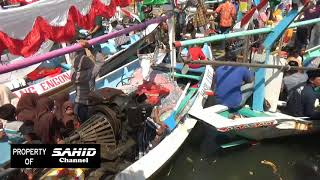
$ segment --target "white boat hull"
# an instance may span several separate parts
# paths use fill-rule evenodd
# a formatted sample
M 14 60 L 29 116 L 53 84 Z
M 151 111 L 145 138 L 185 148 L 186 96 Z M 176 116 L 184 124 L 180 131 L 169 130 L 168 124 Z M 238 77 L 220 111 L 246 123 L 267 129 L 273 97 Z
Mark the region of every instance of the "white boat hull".
M 186 115 L 184 121 L 180 122 L 174 130 L 154 148 L 147 154 L 127 168 L 115 176 L 115 180 L 141 180 L 149 178 L 153 175 L 170 160 L 179 149 L 185 141 L 197 122 L 197 120 Z M 211 66 L 207 66 L 197 93 L 195 101 L 192 105 L 190 110 L 195 109 L 199 107 L 203 108 L 204 102 L 207 97 L 205 91 L 211 88 L 212 81 L 213 77 L 213 69 Z M 208 55 L 212 57 L 211 53 Z

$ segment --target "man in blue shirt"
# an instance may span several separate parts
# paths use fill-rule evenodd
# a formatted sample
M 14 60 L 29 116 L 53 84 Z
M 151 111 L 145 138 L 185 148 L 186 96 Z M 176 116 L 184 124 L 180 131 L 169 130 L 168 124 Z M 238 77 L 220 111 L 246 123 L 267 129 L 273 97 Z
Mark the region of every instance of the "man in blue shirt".
M 241 100 L 242 102 L 242 97 L 241 86 L 245 83 L 249 83 L 253 81 L 253 76 L 252 74 L 247 67 L 225 66 L 221 66 L 216 69 L 215 76 L 215 91 L 217 103 L 220 104 L 224 105 L 228 107 L 230 111 L 236 111 L 240 108 Z M 227 61 L 236 61 L 236 55 L 231 53 L 227 53 L 225 57 Z

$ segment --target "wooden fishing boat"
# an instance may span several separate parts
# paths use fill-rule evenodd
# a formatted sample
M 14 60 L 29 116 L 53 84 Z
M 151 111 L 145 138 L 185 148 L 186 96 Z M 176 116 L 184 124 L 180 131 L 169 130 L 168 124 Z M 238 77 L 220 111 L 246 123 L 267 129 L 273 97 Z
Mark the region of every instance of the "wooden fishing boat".
M 114 54 L 111 55 L 106 59 L 102 69 L 99 74 L 100 76 L 104 75 L 123 64 L 128 60 L 127 57 L 134 55 L 138 48 L 144 43 L 146 39 L 156 31 L 157 24 L 153 24 L 148 26 L 147 30 L 142 32 L 141 38 L 136 34 L 131 36 L 131 40 L 134 36 L 136 40 L 132 40 L 130 44 L 126 48 L 122 49 Z M 70 88 L 71 70 L 67 70 L 67 71 L 38 83 L 15 91 L 14 92 L 19 98 L 22 93 L 28 93 L 34 92 L 40 94 L 49 92 L 53 94 L 60 91 L 64 89 Z M 114 45 L 108 44 L 110 47 Z
M 211 86 L 213 74 L 213 68 L 210 66 L 206 66 L 203 74 L 202 74 L 199 87 L 195 95 L 192 96 L 184 109 L 178 117 L 178 119 L 182 118 L 181 122 L 177 124 L 174 130 L 153 149 L 147 154 L 137 161 L 116 175 L 115 179 L 119 180 L 138 179 L 146 179 L 150 177 L 156 173 L 158 169 L 159 169 L 169 161 L 179 149 L 190 133 L 193 128 L 197 122 L 197 120 L 189 116 L 188 115 L 189 110 L 195 109 L 198 107 L 203 107 L 206 96 L 206 90 L 210 90 Z M 208 59 L 212 58 L 210 54 Z M 205 50 L 205 52 L 209 50 Z
M 158 25 L 156 24 L 152 24 L 147 27 L 145 31 L 142 32 L 141 37 L 136 34 L 131 36 L 131 43 L 126 47 L 107 57 L 101 71 L 100 71 L 99 75 L 102 76 L 106 74 L 112 70 L 126 63 L 129 57 L 134 55 L 138 49 L 145 41 L 147 39 L 155 33 Z M 49 93 L 53 94 L 62 90 L 70 88 L 71 84 L 70 79 L 71 81 L 71 70 L 67 70 L 67 71 L 60 74 L 51 78 L 45 80 L 36 84 L 14 91 L 15 94 L 19 97 L 24 93 L 36 93 L 41 94 L 51 92 Z M 108 44 L 108 46 L 113 46 L 112 44 Z
M 253 92 L 253 96 L 252 107 L 245 107 L 239 111 L 243 117 L 239 119 L 235 120 L 230 119 L 226 107 L 219 105 L 203 109 L 200 107 L 195 110 L 191 110 L 189 114 L 199 120 L 201 120 L 214 127 L 221 132 L 231 132 L 249 139 L 259 140 L 297 134 L 303 134 L 312 132 L 309 127 L 312 122 L 306 120 L 302 117 L 299 118 L 286 115 L 278 111 L 277 110 L 278 101 L 283 74 L 280 69 L 267 70 L 263 67 L 259 68 L 262 63 L 262 65 L 284 65 L 283 61 L 284 60 L 271 54 L 271 48 L 288 27 L 292 28 L 314 23 L 319 22 L 319 18 L 308 21 L 304 21 L 296 23 L 292 23 L 293 21 L 301 11 L 294 9 L 287 14 L 287 16 L 282 19 L 276 27 L 272 28 L 263 28 L 252 30 L 217 35 L 185 41 L 175 42 L 175 47 L 181 47 L 196 44 L 201 44 L 207 42 L 211 42 L 252 35 L 272 32 L 267 37 L 263 44 L 263 46 L 266 50 L 265 54 L 258 54 L 259 57 L 254 60 L 258 64 L 255 74 L 255 81 L 251 89 Z M 271 105 L 271 109 L 270 112 L 266 112 L 263 107 L 264 99 L 267 99 Z M 199 60 L 199 64 L 224 65 L 217 63 L 201 63 Z M 247 24 L 250 18 L 240 23 Z M 318 51 L 314 51 L 315 56 Z M 306 55 L 308 56 L 312 56 L 311 54 Z
M 252 106 L 245 106 L 238 111 L 241 117 L 236 119 L 231 118 L 227 107 L 222 105 L 215 105 L 204 109 L 200 108 L 194 111 L 188 112 L 194 117 L 203 121 L 207 124 L 213 126 L 218 131 L 223 133 L 234 134 L 249 139 L 259 141 L 264 139 L 268 139 L 300 134 L 312 133 L 318 129 L 311 128 L 313 122 L 305 119 L 308 117 L 295 117 L 284 114 L 278 110 L 279 102 L 278 100 L 282 83 L 283 73 L 280 69 L 266 69 L 265 88 L 265 98 L 269 103 L 270 107 L 269 110 L 263 111 L 255 111 Z M 275 56 L 270 56 L 271 61 L 265 66 L 283 67 L 281 61 L 285 60 Z M 249 93 L 248 96 L 251 96 L 254 92 L 254 85 L 252 84 L 242 86 L 242 94 Z M 251 64 L 247 63 L 248 66 L 253 66 L 257 65 L 261 67 L 265 65 L 257 64 Z M 234 65 L 239 65 L 242 63 L 234 63 Z M 201 111 L 203 113 L 197 113 Z M 261 59 L 260 55 L 258 58 Z
M 119 169 L 118 173 L 115 178 L 118 179 L 136 179 L 138 174 L 140 173 L 139 178 L 145 179 L 151 176 L 171 158 L 183 143 L 196 123 L 196 120 L 187 116 L 187 112 L 195 106 L 202 106 L 204 98 L 206 98 L 205 91 L 210 88 L 212 82 L 213 70 L 211 66 L 206 66 L 204 71 L 191 70 L 189 71 L 197 74 L 199 83 L 198 87 L 186 88 L 185 89 L 176 105 L 173 122 L 175 127 L 172 128 L 171 133 L 164 138 L 161 142 L 140 159 L 133 163 L 125 169 Z M 138 59 L 126 64 L 119 68 L 97 79 L 96 84 L 97 89 L 109 87 L 110 88 L 121 88 L 120 83 L 126 83 L 137 69 L 141 67 L 141 63 L 139 59 Z M 183 78 L 190 79 L 188 78 L 194 79 L 195 75 L 188 77 L 188 73 L 184 75 L 175 72 L 175 76 L 180 79 Z M 206 45 L 204 52 L 208 52 L 208 59 L 212 59 L 211 49 Z M 53 176 L 57 169 L 51 169 L 47 175 L 51 174 Z M 72 99 L 74 96 L 75 92 L 70 93 Z M 41 94 L 50 94 L 50 90 Z M 156 60 L 156 62 L 161 64 L 161 59 Z M 158 56 L 163 58 L 165 56 Z M 173 75 L 169 72 L 170 75 Z
M 195 114 L 195 112 L 190 112 L 191 115 L 198 118 L 202 120 L 208 124 L 215 127 L 217 131 L 222 132 L 236 134 L 245 138 L 252 140 L 260 141 L 261 140 L 275 138 L 293 135 L 311 133 L 308 127 L 313 122 L 299 118 L 294 117 L 278 112 L 273 113 L 271 112 L 258 112 L 254 111 L 249 107 L 244 107 L 238 111 L 242 117 L 238 119 L 234 120 L 229 117 L 230 114 L 227 107 L 220 105 L 216 105 L 211 107 L 203 109 L 203 113 L 199 114 Z
M 176 126 L 168 136 L 167 136 L 156 146 L 140 159 L 132 164 L 128 167 L 116 175 L 114 179 L 146 179 L 152 175 L 167 162 L 175 153 L 183 143 L 188 136 L 192 129 L 196 123 L 196 120 L 189 117 L 187 115 L 188 110 L 193 108 L 195 106 L 202 106 L 203 101 L 206 96 L 205 94 L 205 90 L 209 89 L 211 85 L 213 70 L 211 66 L 207 66 L 204 72 L 199 74 L 200 84 L 198 88 L 190 88 L 184 97 L 180 102 L 181 102 L 178 106 L 179 113 L 175 116 L 177 121 Z M 133 72 L 140 67 L 139 59 L 137 59 L 117 69 L 98 79 L 96 83 L 98 89 L 108 87 L 116 87 L 123 79 L 127 79 L 132 76 Z M 69 95 L 73 96 L 74 92 Z M 161 62 L 161 60 L 157 60 L 157 62 Z M 186 74 L 185 77 L 189 77 Z

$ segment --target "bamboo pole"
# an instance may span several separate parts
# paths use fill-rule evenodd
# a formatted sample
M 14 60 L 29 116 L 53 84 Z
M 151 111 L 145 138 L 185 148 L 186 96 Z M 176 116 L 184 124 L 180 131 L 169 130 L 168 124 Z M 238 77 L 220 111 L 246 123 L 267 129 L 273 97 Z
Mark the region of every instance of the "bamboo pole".
M 192 39 L 183 41 L 179 41 L 175 42 L 175 45 L 176 47 L 187 46 L 195 44 L 203 44 L 209 42 L 219 41 L 229 39 L 234 38 L 251 35 L 261 34 L 268 33 L 272 32 L 273 28 L 259 28 L 261 29 L 248 30 L 239 32 L 235 32 L 226 34 L 220 34 L 206 37 L 202 38 Z M 320 22 L 320 18 L 316 18 L 316 19 L 309 20 L 293 23 L 290 24 L 292 25 L 289 25 L 289 28 L 293 28 L 301 26 L 314 24 Z
M 266 68 L 277 69 L 285 71 L 292 70 L 302 70 L 306 71 L 311 70 L 320 70 L 320 68 L 304 67 L 300 67 L 285 65 L 286 66 L 276 65 L 254 63 L 242 63 L 238 62 L 222 61 L 202 61 L 196 60 L 198 61 L 184 61 L 184 63 L 189 64 L 209 65 L 218 66 L 241 66 L 257 68 Z
M 80 44 L 76 44 L 62 49 L 55 50 L 41 55 L 29 57 L 17 62 L 6 65 L 1 65 L 0 68 L 0 74 L 6 73 L 9 72 L 23 68 L 42 62 L 46 60 L 49 60 L 55 57 L 61 56 L 72 52 L 78 51 L 83 48 Z M 121 30 L 100 36 L 101 37 L 94 38 L 88 41 L 89 45 L 93 45 L 95 44 L 102 43 L 108 40 L 128 33 L 132 31 L 136 31 L 138 30 L 145 29 L 148 25 L 162 22 L 162 21 L 166 20 L 171 17 L 171 15 L 167 15 L 150 20 Z

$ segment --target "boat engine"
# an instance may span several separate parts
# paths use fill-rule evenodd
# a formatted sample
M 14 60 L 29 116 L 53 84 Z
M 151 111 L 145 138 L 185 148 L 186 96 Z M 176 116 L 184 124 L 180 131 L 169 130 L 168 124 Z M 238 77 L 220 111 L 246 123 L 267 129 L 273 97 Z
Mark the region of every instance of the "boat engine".
M 150 116 L 154 106 L 144 103 L 147 98 L 146 95 L 138 95 L 135 93 L 128 95 L 124 94 L 121 90 L 110 88 L 103 88 L 105 89 L 100 89 L 94 92 L 90 95 L 90 110 L 91 117 L 85 122 L 68 138 L 64 141 L 71 143 L 94 143 L 101 144 L 101 157 L 103 160 L 100 169 L 95 170 L 90 176 L 96 178 L 101 175 L 114 174 L 122 170 L 135 160 L 137 153 L 146 149 L 148 144 L 144 143 L 140 143 L 148 139 L 150 133 L 146 137 L 146 119 Z
M 110 88 L 104 88 L 93 92 L 90 95 L 90 104 L 89 113 L 91 117 L 81 125 L 79 129 L 72 133 L 72 135 L 65 139 L 65 143 L 92 143 L 101 144 L 102 152 L 101 156 L 106 159 L 110 160 L 114 160 L 120 155 L 118 151 L 115 155 L 111 152 L 116 151 L 120 144 L 123 120 L 124 122 L 126 118 L 125 113 L 126 107 L 130 99 L 129 96 L 125 95 L 121 90 Z

